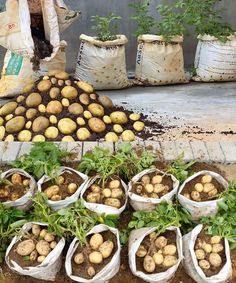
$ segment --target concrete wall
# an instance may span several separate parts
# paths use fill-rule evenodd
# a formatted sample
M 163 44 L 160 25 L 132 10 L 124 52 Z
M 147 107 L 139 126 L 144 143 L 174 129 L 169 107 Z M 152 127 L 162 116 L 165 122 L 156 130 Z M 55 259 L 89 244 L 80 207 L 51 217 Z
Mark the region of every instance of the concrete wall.
M 105 15 L 111 11 L 118 15 L 122 16 L 122 19 L 120 27 L 120 32 L 126 34 L 129 39 L 129 42 L 127 46 L 127 62 L 128 70 L 132 71 L 134 69 L 136 48 L 136 39 L 131 35 L 135 28 L 135 23 L 129 19 L 132 10 L 127 7 L 128 3 L 133 2 L 138 2 L 141 0 L 65 0 L 66 4 L 71 8 L 82 12 L 82 17 L 67 30 L 62 36 L 63 39 L 67 40 L 69 46 L 67 52 L 67 69 L 73 72 L 76 64 L 76 60 L 79 46 L 79 35 L 83 33 L 92 35 L 94 33 L 90 29 L 90 17 L 93 15 Z M 194 56 L 196 45 L 196 40 L 193 35 L 186 37 L 184 44 L 184 51 L 186 67 L 191 67 L 193 64 Z M 231 23 L 236 29 L 236 18 L 235 14 L 236 8 L 236 0 L 222 0 L 221 5 L 226 9 L 224 13 L 225 20 Z M 174 0 L 153 0 L 152 3 L 151 10 L 153 14 L 155 13 L 154 9 L 157 4 L 169 2 L 174 2 Z M 0 47 L 0 68 L 2 63 L 4 55 L 4 51 Z M 6 1 L 4 0 L 0 0 L 0 5 Z

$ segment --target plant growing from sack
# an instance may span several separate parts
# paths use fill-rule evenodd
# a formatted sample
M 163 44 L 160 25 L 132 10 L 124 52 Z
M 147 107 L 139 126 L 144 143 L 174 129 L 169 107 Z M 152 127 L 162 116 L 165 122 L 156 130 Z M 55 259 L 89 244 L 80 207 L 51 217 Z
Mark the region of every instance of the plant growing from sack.
M 91 18 L 92 25 L 91 29 L 95 31 L 96 35 L 95 37 L 89 36 L 83 34 L 80 36 L 81 42 L 76 69 L 75 77 L 80 80 L 84 81 L 93 85 L 95 89 L 119 89 L 127 87 L 131 85 L 127 77 L 125 53 L 125 45 L 128 41 L 125 35 L 120 35 L 116 33 L 118 29 L 117 21 L 122 18 L 111 13 L 106 16 L 102 16 L 96 15 Z
M 135 10 L 135 14 L 130 19 L 137 21 L 138 26 L 137 30 L 134 34 L 138 37 L 138 46 L 136 62 L 135 78 L 138 84 L 151 85 L 164 85 L 169 84 L 184 83 L 187 81 L 184 70 L 184 64 L 182 44 L 183 40 L 183 35 L 185 31 L 185 27 L 181 13 L 176 11 L 177 5 L 175 4 L 171 6 L 167 5 L 161 5 L 157 6 L 157 10 L 162 17 L 162 21 L 158 23 L 155 19 L 149 15 L 149 9 L 150 1 L 144 1 L 141 3 L 133 3 L 128 5 Z

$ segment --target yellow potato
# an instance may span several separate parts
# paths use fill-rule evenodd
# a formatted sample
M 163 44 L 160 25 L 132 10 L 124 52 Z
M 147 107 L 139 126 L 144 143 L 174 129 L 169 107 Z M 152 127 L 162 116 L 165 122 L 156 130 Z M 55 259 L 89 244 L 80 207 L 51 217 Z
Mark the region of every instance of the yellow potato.
M 4 122 L 4 120 L 1 116 L 0 118 L 0 126 L 2 126 Z
M 145 126 L 145 124 L 144 123 L 140 121 L 136 121 L 133 125 L 134 129 L 139 132 L 143 131 Z
M 114 124 L 124 124 L 128 122 L 128 119 L 125 113 L 120 111 L 116 111 L 112 113 L 111 112 L 110 117 L 111 119 Z
M 47 105 L 46 110 L 47 113 L 53 114 L 57 114 L 61 113 L 63 108 L 61 103 L 60 102 L 56 100 L 54 100 L 50 101 Z
M 51 249 L 49 244 L 48 242 L 44 240 L 40 240 L 36 245 L 36 249 L 39 255 L 46 256 L 50 253 Z
M 5 118 L 6 121 L 8 121 L 13 118 L 13 114 L 8 114 Z
M 147 252 L 146 248 L 142 245 L 140 245 L 136 253 L 136 254 L 138 257 L 142 257 L 146 256 Z
M 98 249 L 103 243 L 104 242 L 103 239 L 102 235 L 99 233 L 95 233 L 95 235 L 94 233 L 90 239 L 89 243 L 92 249 L 94 250 L 98 250 Z
M 78 125 L 83 126 L 86 124 L 84 119 L 82 117 L 78 117 L 77 120 L 76 120 Z
M 54 185 L 49 187 L 45 190 L 44 191 L 45 195 L 50 199 L 52 196 L 58 194 L 60 189 L 59 188 L 57 185 Z
M 41 92 L 45 92 L 49 90 L 51 88 L 52 84 L 50 80 L 43 80 L 42 82 L 41 80 L 37 86 L 38 90 Z
M 114 248 L 114 245 L 112 241 L 108 240 L 106 241 L 102 244 L 101 244 L 99 248 L 99 252 L 101 253 L 103 258 L 105 259 L 110 257 Z
M 63 98 L 61 102 L 64 107 L 68 107 L 70 104 L 69 100 L 67 98 Z
M 95 103 L 93 103 L 88 106 L 88 110 L 90 111 L 93 116 L 99 117 L 104 116 L 104 110 L 103 106 L 100 106 L 102 105 Z
M 79 98 L 80 102 L 85 105 L 88 105 L 90 101 L 88 94 L 84 93 L 80 95 Z
M 60 89 L 58 87 L 55 87 L 51 88 L 51 89 L 49 94 L 52 99 L 55 99 L 60 93 Z
M 75 115 L 79 115 L 83 113 L 84 110 L 82 106 L 78 103 L 74 103 L 72 104 L 68 107 L 68 111 L 73 114 Z
M 72 119 L 68 118 L 64 118 L 60 120 L 58 124 L 58 128 L 62 134 L 66 134 L 65 135 L 73 133 L 76 130 L 77 126 L 77 125 Z
M 152 257 L 148 255 L 146 255 L 143 262 L 143 267 L 146 272 L 150 273 L 154 272 L 155 268 L 155 263 Z
M 141 115 L 136 113 L 132 113 L 132 115 L 131 113 L 129 117 L 130 119 L 130 120 L 134 121 L 138 121 L 141 117 Z
M 14 136 L 12 135 L 7 135 L 5 139 L 5 142 L 13 142 L 14 140 Z M 1 137 L 0 139 L 1 141 Z
M 78 92 L 77 89 L 71 86 L 65 86 L 62 90 L 61 92 L 62 96 L 68 99 L 74 99 L 78 96 Z
M 117 133 L 122 133 L 123 131 L 123 129 L 121 125 L 117 124 L 116 123 L 113 127 L 113 131 Z
M 77 253 L 74 257 L 74 262 L 79 265 L 83 263 L 84 261 L 84 257 L 83 253 Z
M 27 142 L 31 141 L 32 135 L 30 131 L 28 130 L 25 130 L 21 131 L 18 135 L 18 137 L 17 137 L 19 141 L 23 142 Z
M 101 104 L 106 108 L 111 108 L 113 107 L 113 103 L 111 99 L 107 96 L 99 96 L 99 97 L 98 99 Z
M 62 142 L 74 142 L 75 141 L 73 137 L 69 136 L 65 136 L 62 138 Z
M 98 264 L 102 263 L 103 259 L 102 255 L 101 253 L 97 251 L 94 251 L 90 253 L 89 256 L 89 261 L 94 264 Z
M 84 127 L 85 128 L 82 128 L 78 129 L 77 133 L 76 133 L 78 140 L 83 141 L 85 141 L 89 139 L 91 135 L 88 129 Z
M 86 119 L 88 119 L 92 118 L 92 116 L 91 112 L 86 110 L 86 112 L 85 110 L 83 114 Z
M 13 185 L 22 185 L 22 178 L 20 174 L 16 173 L 14 173 L 11 177 L 11 181 Z
M 51 115 L 49 118 L 50 123 L 53 124 L 57 124 L 57 117 L 55 115 Z
M 41 103 L 38 107 L 38 111 L 42 113 L 45 113 L 46 111 L 46 106 L 42 104 Z
M 68 80 L 69 78 L 69 74 L 68 73 L 64 71 L 60 71 L 60 72 L 55 73 L 55 78 L 62 80 Z
M 108 115 L 104 115 L 106 116 L 103 116 L 103 122 L 107 124 L 111 124 L 112 123 L 111 119 Z
M 5 127 L 4 126 L 0 126 L 0 141 L 2 141 L 5 135 Z
M 78 87 L 82 89 L 85 93 L 93 93 L 94 91 L 93 87 L 87 83 L 82 81 L 78 81 L 77 84 Z
M 18 244 L 16 250 L 17 254 L 19 254 L 21 256 L 27 256 L 31 254 L 35 249 L 35 244 L 33 240 L 32 239 L 28 239 L 23 241 Z
M 44 142 L 45 141 L 45 137 L 42 135 L 37 135 L 33 137 L 32 141 L 35 142 Z
M 30 129 L 32 125 L 32 122 L 30 121 L 28 121 L 25 126 L 27 128 L 25 129 Z
M 133 132 L 130 130 L 125 130 L 122 134 L 122 140 L 125 142 L 130 142 L 135 140 L 135 136 Z
M 101 133 L 105 131 L 106 127 L 105 123 L 101 120 L 98 118 L 91 118 L 90 120 L 89 118 L 88 124 L 91 130 L 96 133 Z
M 46 129 L 45 134 L 46 138 L 51 139 L 56 139 L 58 136 L 59 132 L 57 128 L 52 126 Z
M 18 106 L 16 102 L 9 102 L 7 103 L 0 108 L 0 114 L 1 116 L 5 116 L 14 112 L 17 107 Z
M 116 133 L 112 132 L 108 132 L 105 136 L 106 143 L 107 142 L 117 142 L 119 139 Z

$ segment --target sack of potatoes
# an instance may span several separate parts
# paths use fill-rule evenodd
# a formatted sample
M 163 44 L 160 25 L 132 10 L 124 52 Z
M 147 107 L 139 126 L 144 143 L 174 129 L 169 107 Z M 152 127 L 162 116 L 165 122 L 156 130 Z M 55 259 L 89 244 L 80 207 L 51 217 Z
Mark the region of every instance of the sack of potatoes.
M 80 172 L 68 167 L 61 167 L 56 173 L 54 178 L 47 176 L 43 176 L 38 182 L 38 190 L 44 193 L 48 200 L 47 201 L 48 205 L 55 211 L 60 209 L 65 208 L 77 201 L 79 197 L 81 191 L 83 187 L 86 183 L 88 179 L 88 176 Z
M 37 142 L 46 141 L 63 141 L 68 142 L 104 139 L 108 142 L 117 142 L 120 136 L 124 142 L 134 141 L 136 136 L 141 135 L 145 128 L 142 115 L 126 110 L 120 110 L 120 108 L 114 106 L 110 98 L 106 96 L 99 96 L 94 92 L 94 88 L 90 85 L 84 82 L 75 80 L 63 71 L 50 71 L 47 76 L 43 77 L 34 84 L 27 87 L 24 94 L 20 95 L 12 101 L 7 103 L 0 108 L 0 141 L 16 141 L 27 142 L 32 141 Z
M 221 200 L 220 196 L 225 190 L 228 186 L 228 182 L 219 174 L 211 171 L 200 171 L 187 179 L 182 185 L 178 193 L 178 198 L 182 206 L 188 210 L 191 213 L 193 220 L 199 220 L 201 217 L 215 214 L 217 211 L 218 204 Z
M 32 198 L 36 192 L 37 188 L 36 182 L 33 177 L 28 174 L 28 173 L 21 169 L 11 169 L 1 174 L 0 187 L 0 202 L 7 206 L 15 207 L 17 209 L 26 211 L 31 207 L 32 203 Z
M 74 239 L 69 248 L 67 254 L 65 263 L 66 273 L 73 281 L 78 282 L 86 282 L 90 283 L 103 282 L 107 282 L 119 271 L 120 265 L 120 255 L 121 249 L 118 230 L 102 224 L 101 224 L 94 227 L 87 235 L 86 239 L 86 243 L 82 245 L 77 238 Z
M 156 205 L 165 200 L 170 200 L 176 195 L 179 186 L 179 182 L 173 175 L 165 173 L 157 169 L 153 168 L 154 169 L 149 169 L 145 170 L 133 177 L 128 186 L 128 192 L 130 203 L 134 210 L 139 211 L 150 211 L 155 209 Z
M 128 198 L 127 189 L 127 185 L 117 176 L 110 176 L 104 183 L 99 175 L 89 179 L 89 180 L 83 188 L 81 192 L 81 198 L 84 202 L 85 207 L 92 211 L 93 211 L 99 214 L 103 214 L 104 213 L 108 215 L 111 214 L 115 215 L 119 215 L 125 210 Z
M 183 237 L 183 247 L 185 260 L 184 265 L 187 272 L 196 282 L 201 283 L 224 283 L 231 279 L 232 273 L 232 267 L 230 255 L 230 250 L 228 240 L 217 236 L 212 236 L 208 234 L 203 225 L 197 225 L 191 232 L 187 234 Z
M 134 275 L 142 279 L 147 282 L 152 282 L 161 283 L 168 282 L 175 274 L 183 258 L 182 245 L 182 236 L 179 228 L 173 227 L 168 227 L 164 233 L 160 233 L 154 228 L 143 228 L 132 231 L 129 238 L 129 265 L 131 270 Z
M 49 281 L 54 281 L 57 273 L 58 273 L 61 267 L 62 261 L 62 252 L 65 245 L 65 239 L 57 237 L 48 231 L 48 225 L 44 223 L 32 222 L 25 224 L 22 228 L 22 235 L 14 237 L 6 252 L 5 260 L 10 269 L 22 275 L 26 275 L 38 279 Z

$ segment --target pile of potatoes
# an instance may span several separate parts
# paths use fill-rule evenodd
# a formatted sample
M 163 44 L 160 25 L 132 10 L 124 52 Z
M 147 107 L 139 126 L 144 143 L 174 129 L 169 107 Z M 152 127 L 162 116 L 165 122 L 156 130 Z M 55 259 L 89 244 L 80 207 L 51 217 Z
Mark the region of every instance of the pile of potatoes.
M 66 198 L 63 198 L 63 194 L 62 190 L 64 190 L 65 189 L 60 186 L 64 185 L 65 181 L 66 181 L 64 177 L 63 176 L 59 176 L 55 185 L 48 186 L 48 187 L 43 190 L 44 194 L 46 195 L 49 200 L 54 201 L 59 201 Z M 68 183 L 70 184 L 66 185 L 66 192 L 64 192 L 70 196 L 74 194 L 77 190 L 80 187 L 75 183 Z
M 39 264 L 41 264 L 52 250 L 56 247 L 58 243 L 54 235 L 48 232 L 48 230 L 44 227 L 39 226 L 41 225 L 34 224 L 32 227 L 31 232 L 30 230 L 27 234 L 27 239 L 25 236 L 25 239 L 17 243 L 16 250 L 15 250 L 18 255 L 22 257 L 24 261 L 36 262 Z
M 163 176 L 159 175 L 161 174 L 156 174 L 155 176 L 151 177 L 148 175 L 144 175 L 141 179 L 139 183 L 138 181 L 135 185 L 135 193 L 143 197 L 148 198 L 155 198 L 157 199 L 161 197 L 169 192 L 171 188 L 167 185 L 164 185 L 163 182 Z
M 130 112 L 118 111 L 113 105 L 111 99 L 106 96 L 99 96 L 95 94 L 92 86 L 82 81 L 77 81 L 72 78 L 64 71 L 52 71 L 46 76 L 45 76 L 33 85 L 28 86 L 25 90 L 26 94 L 20 95 L 13 101 L 7 103 L 0 108 L 0 141 L 20 141 L 25 142 L 34 141 L 36 142 L 48 140 L 60 140 L 64 142 L 93 140 L 98 138 L 104 138 L 109 142 L 117 142 L 120 135 L 124 141 L 133 141 L 135 138 L 135 132 L 142 132 L 145 127 L 144 123 L 140 121 L 141 115 Z M 132 124 L 132 130 L 126 128 L 127 123 Z
M 89 277 L 94 277 L 96 274 L 96 265 L 103 264 L 104 259 L 109 259 L 111 256 L 115 246 L 113 242 L 114 241 L 108 240 L 104 241 L 102 234 L 103 233 L 94 233 L 90 239 L 85 252 L 80 252 L 75 254 L 74 257 L 74 261 L 76 265 L 81 265 L 85 263 L 86 263 L 86 270 Z
M 108 182 L 107 183 L 105 188 L 104 188 L 97 183 L 93 184 L 90 188 L 88 188 L 89 192 L 86 197 L 86 201 L 90 203 L 101 203 L 118 209 L 122 207 L 122 201 L 124 198 L 124 194 L 120 180 L 112 180 Z
M 224 248 L 223 241 L 220 236 L 214 236 L 203 239 L 200 237 L 197 238 L 196 243 L 194 249 L 197 260 L 200 267 L 205 273 L 210 270 L 211 271 L 215 271 L 215 269 L 221 267 L 223 262 L 222 258 L 220 254 L 220 253 L 224 252 Z
M 177 264 L 178 260 L 178 253 L 176 245 L 176 243 L 168 243 L 168 239 L 165 237 L 161 235 L 157 236 L 156 232 L 154 232 L 149 235 L 150 244 L 145 246 L 142 243 L 139 247 L 135 255 L 139 258 L 143 258 L 143 266 L 144 270 L 148 273 L 154 273 L 157 267 L 164 269 L 165 270 L 166 270 Z
M 190 194 L 189 193 L 185 193 L 184 196 L 187 198 L 197 202 L 201 202 L 202 200 L 202 196 L 203 194 L 207 194 L 209 198 L 210 199 L 211 199 L 217 196 L 219 192 L 218 191 L 214 184 L 212 183 L 213 179 L 214 178 L 210 175 L 203 175 L 201 179 L 201 182 L 195 184 Z
M 1 180 L 0 189 L 0 202 L 13 201 L 15 201 L 20 198 L 24 195 L 26 194 L 30 187 L 30 179 L 27 178 L 23 178 L 20 174 L 16 173 L 15 173 L 13 174 L 4 180 L 5 179 Z

